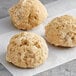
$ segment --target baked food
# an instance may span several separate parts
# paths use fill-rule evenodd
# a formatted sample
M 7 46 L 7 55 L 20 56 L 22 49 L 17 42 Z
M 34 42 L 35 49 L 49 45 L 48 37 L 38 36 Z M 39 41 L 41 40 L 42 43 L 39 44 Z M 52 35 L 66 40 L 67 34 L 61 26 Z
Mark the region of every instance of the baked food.
M 62 15 L 64 16 L 57 17 L 52 20 L 45 28 L 45 31 L 46 39 L 49 43 L 54 45 L 57 46 L 68 47 L 72 47 L 76 46 L 76 18 L 72 16 L 68 15 Z
M 48 56 L 48 48 L 44 39 L 36 34 L 35 33 L 27 32 L 23 32 L 18 34 L 17 34 L 11 38 L 11 39 L 7 48 L 6 58 L 6 62 L 7 61 L 19 67 L 24 68 L 34 68 L 44 63 L 46 60 Z
M 46 9 L 44 5 L 38 0 L 20 0 L 18 3 L 9 9 L 9 13 L 13 24 L 19 29 L 24 30 L 29 30 L 39 25 L 40 24 L 47 18 L 48 14 Z

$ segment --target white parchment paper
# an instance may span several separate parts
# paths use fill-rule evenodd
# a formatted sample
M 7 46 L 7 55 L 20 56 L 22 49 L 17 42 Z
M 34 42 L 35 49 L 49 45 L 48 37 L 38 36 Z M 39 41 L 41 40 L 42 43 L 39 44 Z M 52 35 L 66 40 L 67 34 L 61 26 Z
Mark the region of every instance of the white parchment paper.
M 55 67 L 62 64 L 72 60 L 75 59 L 76 59 L 76 47 L 74 48 L 63 48 L 55 47 L 51 45 L 50 46 L 47 42 L 48 45 L 49 51 L 49 56 L 46 62 L 42 65 L 34 69 L 24 69 L 18 68 L 12 65 L 7 62 L 6 63 L 5 56 L 6 56 L 7 46 L 11 37 L 15 34 L 22 31 L 18 30 L 13 26 L 12 25 L 9 17 L 6 18 L 1 20 L 0 21 L 0 61 L 11 73 L 15 76 L 31 76 L 41 72 Z M 70 11 L 69 11 L 62 14 L 56 15 L 56 16 L 52 16 L 48 18 L 39 26 L 31 30 L 31 32 L 34 32 L 40 35 L 44 38 L 45 34 L 44 35 L 45 31 L 44 32 L 45 29 L 44 28 L 47 23 L 52 19 L 57 16 L 58 16 L 65 14 L 70 14 L 71 15 L 76 16 L 76 10 L 75 9 Z

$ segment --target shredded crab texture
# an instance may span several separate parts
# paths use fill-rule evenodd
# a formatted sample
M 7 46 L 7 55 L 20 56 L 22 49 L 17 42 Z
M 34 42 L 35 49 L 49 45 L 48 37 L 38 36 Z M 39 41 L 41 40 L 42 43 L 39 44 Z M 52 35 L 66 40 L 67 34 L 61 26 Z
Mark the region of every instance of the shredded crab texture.
M 12 37 L 7 48 L 6 60 L 9 62 L 10 62 L 19 67 L 24 68 L 33 68 L 38 66 L 45 62 L 48 56 L 48 48 L 44 39 L 41 37 L 33 33 L 28 32 L 27 34 L 27 32 L 23 32 L 23 33 L 18 34 Z
M 72 47 L 76 46 L 76 18 L 75 18 L 72 16 L 68 15 L 64 15 L 64 16 L 57 17 L 50 22 L 45 28 L 45 32 L 47 41 L 50 43 L 55 45 L 56 46 L 70 47 Z
M 20 0 L 18 3 L 11 8 L 9 9 L 9 13 L 13 24 L 19 29 L 25 30 L 29 30 L 37 26 L 43 22 L 47 17 L 48 16 L 47 11 L 43 4 L 38 0 Z

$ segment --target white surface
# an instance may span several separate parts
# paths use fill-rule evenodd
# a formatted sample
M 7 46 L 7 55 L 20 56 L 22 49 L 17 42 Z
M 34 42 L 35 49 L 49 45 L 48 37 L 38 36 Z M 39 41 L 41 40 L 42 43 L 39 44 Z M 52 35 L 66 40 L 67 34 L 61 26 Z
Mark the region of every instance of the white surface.
M 76 59 L 76 48 L 61 48 L 55 47 L 51 45 L 48 45 L 49 49 L 49 56 L 46 62 L 42 65 L 34 69 L 21 69 L 16 67 L 12 65 L 7 62 L 6 63 L 5 57 L 6 49 L 9 41 L 12 35 L 16 34 L 16 33 L 20 32 L 20 31 L 13 27 L 11 23 L 10 22 L 10 18 L 8 17 L 9 18 L 2 19 L 0 22 L 0 27 L 1 25 L 0 30 L 0 34 L 1 32 L 0 39 L 0 61 L 11 73 L 15 76 L 31 76 L 41 72 L 55 67 L 62 64 L 67 62 L 73 59 Z M 43 38 L 44 36 L 44 26 L 53 18 L 57 16 L 53 16 L 51 17 L 46 20 L 46 22 L 45 22 L 38 27 L 34 28 L 36 29 L 31 30 L 31 32 L 34 32 L 42 36 Z M 72 10 L 70 11 L 62 14 L 56 15 L 59 16 L 65 14 L 69 14 L 75 16 L 76 16 L 76 10 Z M 3 31 L 4 33 L 5 34 L 2 33 Z
M 50 17 L 54 16 L 58 14 L 63 13 L 70 10 L 75 9 L 76 9 L 76 0 L 57 0 L 57 1 L 50 3 L 50 1 L 47 5 L 46 3 L 45 5 L 48 11 Z

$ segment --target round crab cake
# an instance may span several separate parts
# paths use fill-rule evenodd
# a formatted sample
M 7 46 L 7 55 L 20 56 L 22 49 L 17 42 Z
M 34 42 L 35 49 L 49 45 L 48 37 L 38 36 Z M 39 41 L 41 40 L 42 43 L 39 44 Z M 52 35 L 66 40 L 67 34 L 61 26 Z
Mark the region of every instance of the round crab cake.
M 76 46 L 76 18 L 72 16 L 68 15 L 62 15 L 64 16 L 57 17 L 52 20 L 45 28 L 45 31 L 46 39 L 49 43 L 54 45 L 57 46 L 68 47 L 72 47 Z
M 28 32 L 23 32 L 15 35 L 11 38 L 7 48 L 6 58 L 6 62 L 7 61 L 19 67 L 24 68 L 34 68 L 44 63 L 48 57 L 48 48 L 46 43 L 44 39 L 40 36 L 34 33 Z
M 11 20 L 15 27 L 19 28 L 17 29 L 25 30 L 29 30 L 39 25 L 40 24 L 47 18 L 48 14 L 46 9 L 44 5 L 38 0 L 20 0 L 18 3 L 9 9 L 9 13 L 11 18 Z

